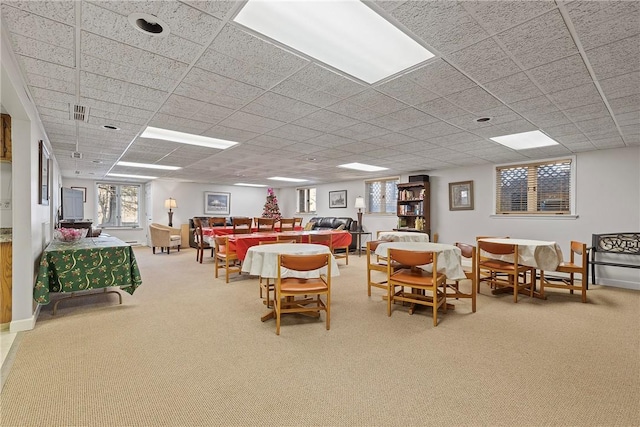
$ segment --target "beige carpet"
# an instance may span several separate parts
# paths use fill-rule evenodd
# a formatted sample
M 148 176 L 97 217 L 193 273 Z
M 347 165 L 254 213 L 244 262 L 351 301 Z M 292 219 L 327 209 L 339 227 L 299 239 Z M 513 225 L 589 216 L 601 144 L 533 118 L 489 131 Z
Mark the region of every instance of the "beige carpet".
M 284 319 L 280 337 L 275 335 L 275 321 L 259 322 L 264 311 L 256 278 L 236 278 L 230 284 L 214 279 L 212 259 L 206 254 L 204 265 L 196 263 L 194 250 L 152 255 L 148 247 L 135 248 L 144 283 L 133 296 L 123 293 L 124 304 L 117 305 L 115 296 L 101 296 L 60 303 L 58 314 L 51 316 L 51 305 L 44 307 L 34 330 L 23 334 L 9 377 L 1 394 L 0 419 L 1 426 L 229 426 L 290 425 L 331 426 L 514 425 L 640 426 L 640 292 L 592 285 L 586 304 L 562 291 L 551 291 L 547 301 L 523 297 L 514 305 L 511 295 L 491 296 L 484 287 L 475 315 L 468 300 L 455 301 L 457 309 L 441 316 L 439 327 L 433 327 L 429 308 L 410 316 L 406 308 L 398 305 L 389 319 L 378 289 L 370 299 L 366 294 L 365 257 L 352 256 L 348 267 L 340 260 L 340 276 L 334 279 L 331 330 L 325 331 L 323 314 L 321 320 L 292 316 Z

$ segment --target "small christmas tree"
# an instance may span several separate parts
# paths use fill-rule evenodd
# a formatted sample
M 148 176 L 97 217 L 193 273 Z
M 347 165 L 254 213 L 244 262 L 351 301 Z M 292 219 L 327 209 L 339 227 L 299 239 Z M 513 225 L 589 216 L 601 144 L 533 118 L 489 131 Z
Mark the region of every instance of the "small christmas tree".
M 265 203 L 262 215 L 263 218 L 273 218 L 277 221 L 281 218 L 281 214 L 279 209 L 278 204 L 277 198 L 272 188 L 268 188 L 267 192 L 268 191 L 266 203 Z

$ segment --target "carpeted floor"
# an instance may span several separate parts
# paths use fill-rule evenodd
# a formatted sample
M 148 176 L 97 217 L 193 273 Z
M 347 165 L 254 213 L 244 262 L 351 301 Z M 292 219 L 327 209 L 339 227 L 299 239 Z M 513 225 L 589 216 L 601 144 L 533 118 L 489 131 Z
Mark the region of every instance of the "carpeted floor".
M 430 309 L 421 309 L 411 317 L 406 307 L 397 305 L 389 318 L 379 289 L 370 299 L 366 294 L 366 258 L 351 256 L 347 267 L 340 259 L 340 276 L 333 279 L 331 331 L 325 331 L 324 314 L 320 320 L 296 316 L 285 317 L 280 336 L 275 336 L 275 321 L 259 322 L 264 311 L 256 278 L 240 277 L 229 283 L 214 279 L 212 258 L 206 256 L 203 264 L 196 263 L 194 250 L 152 255 L 150 247 L 135 248 L 144 283 L 133 296 L 124 293 L 122 306 L 113 294 L 62 302 L 55 316 L 44 306 L 34 330 L 23 333 L 0 400 L 0 425 L 5 426 L 235 426 L 287 425 L 330 426 L 513 425 L 640 426 L 640 292 L 591 285 L 587 304 L 563 291 L 550 291 L 548 301 L 523 297 L 514 305 L 511 295 L 491 296 L 485 287 L 478 300 L 478 312 L 471 313 L 469 300 L 454 301 L 456 309 L 441 316 L 440 326 L 433 328 Z

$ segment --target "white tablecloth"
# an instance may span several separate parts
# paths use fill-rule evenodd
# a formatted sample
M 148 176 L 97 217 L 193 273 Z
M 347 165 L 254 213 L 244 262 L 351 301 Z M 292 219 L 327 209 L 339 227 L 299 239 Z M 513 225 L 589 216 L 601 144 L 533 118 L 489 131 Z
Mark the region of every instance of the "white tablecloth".
M 507 244 L 516 244 L 518 247 L 518 264 L 533 267 L 546 271 L 554 271 L 563 260 L 563 255 L 560 247 L 556 242 L 522 239 L 484 238 L 479 240 L 487 242 Z M 480 255 L 508 262 L 513 262 L 513 256 L 510 255 L 498 256 L 494 254 L 488 254 L 482 251 Z
M 413 232 L 391 231 L 385 231 L 379 233 L 378 238 L 380 240 L 384 240 L 392 242 L 429 242 L 430 240 L 428 233 Z
M 467 279 L 461 264 L 461 252 L 459 248 L 453 245 L 436 243 L 422 242 L 389 242 L 387 243 L 381 243 L 376 249 L 375 254 L 380 256 L 387 257 L 389 248 L 416 251 L 431 251 L 437 253 L 438 272 L 445 274 L 449 280 Z M 430 266 L 420 266 L 424 269 L 430 271 Z
M 278 254 L 302 255 L 331 253 L 328 246 L 316 244 L 292 243 L 277 243 L 250 247 L 242 264 L 242 271 L 251 275 L 258 276 L 265 278 L 276 278 L 277 274 Z M 304 272 L 291 271 L 286 269 L 282 270 L 283 277 L 317 277 L 321 274 L 326 274 L 326 268 Z M 339 268 L 335 259 L 332 254 L 330 258 L 331 266 L 331 277 L 339 276 Z

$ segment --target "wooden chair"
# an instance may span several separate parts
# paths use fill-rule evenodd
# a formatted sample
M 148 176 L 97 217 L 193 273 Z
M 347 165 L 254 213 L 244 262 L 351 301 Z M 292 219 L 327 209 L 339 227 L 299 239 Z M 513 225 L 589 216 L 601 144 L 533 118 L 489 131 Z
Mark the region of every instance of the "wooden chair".
M 274 284 L 270 283 L 270 278 L 264 278 L 261 276 L 259 277 L 260 295 L 260 299 L 264 298 L 263 295 L 263 291 L 265 291 L 266 298 L 265 303 L 270 309 L 271 305 L 270 292 L 274 290 Z M 281 241 L 277 240 L 273 240 L 265 241 L 261 240 L 258 245 L 264 245 L 282 243 L 296 243 L 296 240 L 283 240 Z
M 209 217 L 208 220 L 209 227 L 213 227 L 226 226 L 226 218 L 222 217 Z
M 277 235 L 276 239 L 278 243 L 303 243 L 305 236 L 301 235 Z
M 281 218 L 280 221 L 280 231 L 292 231 L 294 230 L 295 218 Z
M 437 253 L 428 251 L 413 251 L 388 248 L 387 280 L 388 284 L 387 305 L 388 316 L 391 316 L 391 306 L 396 301 L 400 301 L 432 307 L 433 315 L 433 325 L 437 327 L 437 311 L 441 306 L 446 314 L 447 309 L 446 302 L 446 292 L 443 287 L 447 276 L 437 272 Z M 432 272 L 428 272 L 418 266 L 432 264 Z M 395 270 L 392 263 L 397 263 L 407 267 Z M 404 287 L 410 287 L 412 291 L 406 291 Z M 397 286 L 401 289 L 396 290 Z
M 275 230 L 275 221 L 277 221 L 273 218 L 265 218 L 257 217 L 255 218 L 254 219 L 254 223 L 256 227 L 258 232 L 271 232 Z
M 204 241 L 202 219 L 193 217 L 193 222 L 195 227 L 194 230 L 194 241 L 197 247 L 196 259 L 199 263 L 203 263 L 203 255 L 205 249 L 211 249 L 211 256 L 214 256 L 214 250 L 212 246 L 208 243 Z
M 287 313 L 315 314 L 319 317 L 321 310 L 326 312 L 326 330 L 330 329 L 331 280 L 331 254 L 293 255 L 279 254 L 278 261 L 277 277 L 275 287 L 274 309 L 276 320 L 276 335 L 280 334 L 281 315 Z M 284 270 L 306 272 L 320 269 L 326 267 L 326 275 L 322 274 L 315 278 L 307 278 L 283 277 Z M 327 300 L 323 301 L 322 296 Z
M 229 250 L 229 236 L 216 236 L 214 241 L 215 243 L 215 263 L 214 267 L 215 271 L 215 278 L 219 278 L 219 269 L 223 267 L 225 271 L 225 279 L 226 283 L 229 283 L 229 277 L 231 273 L 241 273 L 241 263 L 236 252 Z M 224 267 L 221 265 L 223 262 Z
M 477 286 L 476 282 L 477 260 L 476 247 L 472 245 L 458 242 L 455 245 L 460 248 L 462 257 L 470 261 L 470 265 L 463 264 L 463 268 L 467 279 L 471 281 L 471 288 L 470 293 L 461 292 L 459 286 L 459 282 L 464 279 L 449 281 L 444 284 L 447 294 L 447 298 L 471 298 L 472 302 L 472 312 L 476 313 Z
M 303 219 L 302 217 L 294 217 L 294 230 L 296 226 L 297 227 L 302 227 L 302 223 Z
M 480 293 L 481 289 L 480 286 L 482 282 L 487 282 L 491 287 L 493 283 L 495 278 L 495 273 L 491 273 L 487 270 L 481 269 L 476 280 L 477 289 L 477 293 Z M 476 236 L 476 244 L 480 239 L 489 238 L 510 238 L 507 236 Z M 486 260 L 486 257 L 482 257 L 479 253 L 477 256 L 477 261 Z
M 251 226 L 252 228 L 252 219 L 244 217 L 233 217 L 232 220 L 233 234 L 250 234 L 252 231 Z
M 513 288 L 514 302 L 517 303 L 518 293 L 522 290 L 529 289 L 531 298 L 533 297 L 535 285 L 535 268 L 518 264 L 518 245 L 514 244 L 509 244 L 485 242 L 478 240 L 478 247 L 476 276 L 480 278 L 480 272 L 484 271 L 488 272 L 484 280 L 489 282 L 495 288 L 503 287 Z M 503 261 L 493 258 L 507 255 L 513 258 L 512 262 Z M 527 272 L 529 276 L 529 281 L 527 278 Z
M 333 252 L 332 241 L 332 236 L 329 234 L 309 234 L 308 237 L 308 243 L 315 244 L 322 244 L 327 246 L 330 248 L 331 252 Z
M 386 293 L 388 290 L 388 283 L 386 279 L 387 265 L 386 257 L 380 257 L 374 253 L 380 243 L 385 243 L 388 241 L 382 240 L 376 240 L 374 241 L 367 241 L 366 246 L 367 274 L 367 286 L 368 296 L 371 296 L 371 288 L 374 287 L 384 289 Z M 385 280 L 377 281 L 372 280 L 372 271 L 377 271 L 385 273 Z M 395 270 L 404 267 L 396 263 L 391 266 Z
M 349 263 L 349 244 L 342 246 L 334 246 L 332 242 L 331 246 L 331 250 L 333 254 L 335 259 L 345 259 L 346 265 L 350 264 Z
M 570 258 L 569 262 L 564 261 L 557 267 L 556 271 L 569 274 L 569 278 L 555 278 L 553 283 L 550 278 L 545 278 L 544 271 L 540 271 L 540 288 L 541 296 L 545 299 L 545 288 L 553 288 L 568 289 L 572 295 L 575 289 L 581 292 L 582 304 L 587 302 L 586 294 L 588 279 L 587 273 L 588 263 L 588 252 L 586 243 L 571 241 L 570 250 L 571 248 Z M 575 274 L 580 274 L 580 285 L 576 284 Z M 580 264 L 576 263 L 580 258 Z

